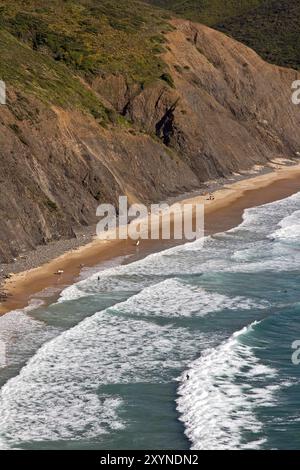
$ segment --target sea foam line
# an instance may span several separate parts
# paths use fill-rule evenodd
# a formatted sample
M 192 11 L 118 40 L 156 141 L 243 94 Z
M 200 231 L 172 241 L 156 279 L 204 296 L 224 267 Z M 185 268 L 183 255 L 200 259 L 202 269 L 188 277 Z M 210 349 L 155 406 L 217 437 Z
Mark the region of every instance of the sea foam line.
M 244 449 L 248 448 L 257 449 L 265 442 L 262 432 L 262 424 L 256 416 L 255 411 L 260 406 L 274 406 L 274 396 L 277 386 L 272 385 L 266 386 L 265 379 L 274 379 L 276 375 L 276 370 L 261 363 L 250 347 L 241 341 L 242 336 L 247 334 L 260 323 L 256 322 L 236 333 L 228 340 L 216 348 L 207 351 L 198 359 L 192 363 L 189 368 L 181 377 L 178 391 L 177 408 L 180 414 L 180 419 L 185 425 L 185 432 L 190 441 L 193 450 Z M 242 441 L 244 432 L 251 434 L 253 439 L 248 437 L 247 442 Z

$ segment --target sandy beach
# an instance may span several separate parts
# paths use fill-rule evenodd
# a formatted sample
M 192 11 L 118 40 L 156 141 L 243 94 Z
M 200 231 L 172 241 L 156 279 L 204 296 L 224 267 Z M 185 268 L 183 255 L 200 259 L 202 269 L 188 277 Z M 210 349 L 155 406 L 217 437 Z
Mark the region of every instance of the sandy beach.
M 56 297 L 67 286 L 76 281 L 83 266 L 88 268 L 117 257 L 129 255 L 131 260 L 143 257 L 152 252 L 161 250 L 178 243 L 178 241 L 156 240 L 143 240 L 138 249 L 134 241 L 130 240 L 119 240 L 107 241 L 95 239 L 88 244 L 67 252 L 47 263 L 39 267 L 15 274 L 4 282 L 3 290 L 8 294 L 8 299 L 0 304 L 0 314 L 16 309 L 25 307 L 29 302 L 31 297 L 47 288 L 53 288 Z M 208 200 L 207 196 L 193 196 L 182 199 L 180 203 L 205 203 L 205 234 L 211 234 L 227 230 L 239 224 L 242 219 L 243 211 L 248 208 L 275 201 L 289 196 L 300 190 L 300 164 L 289 166 L 277 166 L 273 171 L 253 176 L 231 183 L 226 184 L 221 188 L 213 192 L 214 200 Z M 59 276 L 55 274 L 58 270 L 62 270 L 63 274 Z

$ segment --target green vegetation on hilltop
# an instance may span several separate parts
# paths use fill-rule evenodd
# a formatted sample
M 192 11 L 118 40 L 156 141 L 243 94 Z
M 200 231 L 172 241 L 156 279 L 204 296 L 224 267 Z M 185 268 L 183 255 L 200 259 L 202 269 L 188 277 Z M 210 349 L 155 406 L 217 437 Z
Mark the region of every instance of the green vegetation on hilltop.
M 238 14 L 242 14 L 263 3 L 265 0 L 148 0 L 149 3 L 175 12 L 177 15 L 212 26 L 221 21 L 228 18 L 234 17 Z
M 101 122 L 116 121 L 116 116 L 102 104 L 100 98 L 89 86 L 98 74 L 119 73 L 124 75 L 128 82 L 138 83 L 141 87 L 159 78 L 171 87 L 175 85 L 160 55 L 165 46 L 165 32 L 172 28 L 168 23 L 170 9 L 179 15 L 205 23 L 228 34 L 253 48 L 267 60 L 277 64 L 300 68 L 300 2 L 296 0 L 150 0 L 57 0 L 0 0 L 0 78 L 50 103 L 67 107 L 73 106 L 88 111 Z
M 1 78 L 46 100 L 51 103 L 67 106 L 72 105 L 86 109 L 101 120 L 107 113 L 96 95 L 84 83 L 92 80 L 97 74 L 107 73 L 121 73 L 129 80 L 143 85 L 162 76 L 166 67 L 160 58 L 164 41 L 163 31 L 167 31 L 169 27 L 166 21 L 168 14 L 137 0 L 100 0 L 63 0 L 16 1 L 0 0 L 0 74 Z
M 45 55 L 38 55 L 24 44 L 20 44 L 13 36 L 6 31 L 0 28 L 0 46 L 1 50 L 0 71 L 0 75 L 1 79 L 21 90 L 34 94 L 45 102 L 66 107 L 74 106 L 90 113 L 102 123 L 108 122 L 109 112 L 102 104 L 98 98 L 75 77 L 74 77 L 64 65 L 55 62 Z
M 270 0 L 262 2 L 260 6 L 251 11 L 246 15 L 240 15 L 227 21 L 224 21 L 214 26 L 227 34 L 244 43 L 255 50 L 266 60 L 273 64 L 300 69 L 300 4 L 299 0 Z
M 94 73 L 105 71 L 123 73 L 138 81 L 148 80 L 162 73 L 163 65 L 158 57 L 162 47 L 163 38 L 160 32 L 168 27 L 161 11 L 136 0 L 103 0 L 99 1 L 95 0 L 51 0 L 27 1 L 17 0 L 13 2 L 5 0 L 0 0 L 1 25 L 9 31 L 20 40 L 25 42 L 35 50 L 50 53 L 56 61 L 61 61 L 79 71 Z
M 206 24 L 227 34 L 251 47 L 266 60 L 275 64 L 300 69 L 300 0 L 181 0 L 148 0 L 149 3 L 171 10 L 180 16 Z

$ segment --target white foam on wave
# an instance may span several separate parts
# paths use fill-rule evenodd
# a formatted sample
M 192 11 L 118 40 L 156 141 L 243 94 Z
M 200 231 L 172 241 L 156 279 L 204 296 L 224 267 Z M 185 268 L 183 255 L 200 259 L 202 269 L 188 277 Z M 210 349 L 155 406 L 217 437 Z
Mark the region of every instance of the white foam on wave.
M 39 321 L 30 316 L 28 313 L 44 304 L 42 300 L 32 300 L 28 306 L 22 310 L 11 311 L 0 317 L 0 367 L 4 367 L 13 364 L 21 363 L 27 355 L 34 352 L 39 346 L 60 332 L 55 328 L 47 326 L 44 322 Z
M 264 301 L 259 302 L 240 296 L 234 297 L 230 297 L 214 292 L 209 292 L 201 287 L 183 283 L 178 279 L 168 279 L 160 283 L 146 288 L 136 295 L 132 296 L 126 301 L 121 304 L 117 305 L 118 312 L 123 314 L 149 316 L 178 317 L 183 317 L 204 316 L 210 313 L 214 313 L 226 310 L 240 310 L 261 309 L 266 308 L 270 305 Z M 114 310 L 113 306 L 110 310 Z
M 180 414 L 180 420 L 185 424 L 186 434 L 190 441 L 194 450 L 243 449 L 249 448 L 256 449 L 260 447 L 264 441 L 261 433 L 262 425 L 255 413 L 258 408 L 274 406 L 274 394 L 279 386 L 275 384 L 267 385 L 265 381 L 276 378 L 276 370 L 261 363 L 250 347 L 240 342 L 240 337 L 250 330 L 243 329 L 217 348 L 208 350 L 197 360 L 192 363 L 187 371 L 182 376 L 178 392 L 177 409 Z M 252 439 L 247 435 L 247 441 L 243 441 L 243 433 L 250 433 Z
M 109 261 L 103 262 L 100 266 L 86 268 L 81 271 L 81 280 L 63 290 L 58 301 L 59 303 L 96 294 L 100 292 L 112 291 L 118 287 L 118 290 L 127 290 L 134 289 L 135 283 L 131 284 L 121 279 L 122 274 L 126 274 L 126 265 L 120 264 L 129 256 L 121 256 Z M 101 278 L 101 283 L 98 282 L 99 275 Z
M 181 275 L 185 270 L 185 258 L 180 251 L 180 247 L 174 247 L 162 252 L 151 254 L 145 258 L 126 265 L 122 265 L 108 269 L 102 272 L 98 273 L 65 289 L 60 296 L 59 302 L 63 302 L 73 300 L 91 295 L 95 295 L 105 292 L 125 292 L 134 293 L 154 284 L 163 279 L 170 274 L 175 275 Z
M 182 364 L 186 365 L 201 342 L 201 336 L 196 338 L 187 330 L 170 326 L 159 326 L 149 322 L 128 319 L 111 315 L 104 311 L 84 320 L 75 327 L 63 333 L 43 346 L 21 371 L 19 375 L 8 381 L 1 390 L 0 399 L 0 438 L 6 441 L 7 445 L 16 445 L 21 442 L 31 441 L 89 439 L 97 437 L 102 434 L 124 427 L 124 423 L 118 412 L 123 405 L 121 397 L 101 393 L 101 386 L 106 384 L 129 383 L 166 380 L 169 370 Z
M 258 262 L 259 254 L 253 252 L 254 262 L 251 258 L 251 252 L 247 251 L 244 256 L 242 252 L 237 253 L 238 262 L 230 264 L 228 263 L 215 262 L 204 264 L 203 267 L 208 272 L 214 272 L 218 271 L 234 273 L 279 272 L 298 270 L 300 263 L 300 252 L 285 250 L 282 248 L 274 247 L 275 249 L 271 252 L 266 250 L 261 256 L 261 260 Z
M 67 301 L 74 300 L 88 296 L 106 292 L 133 292 L 141 289 L 147 284 L 147 280 L 144 280 L 135 275 L 134 268 L 141 262 L 136 262 L 131 264 L 110 268 L 102 272 L 98 272 L 87 278 L 79 282 L 64 289 L 58 301 L 59 303 Z
M 180 246 L 173 247 L 162 252 L 152 254 L 142 259 L 127 265 L 115 266 L 92 276 L 64 290 L 59 301 L 62 302 L 103 292 L 124 291 L 135 293 L 167 277 L 180 277 L 184 275 L 213 272 L 252 272 L 258 270 L 284 270 L 295 267 L 300 260 L 300 255 L 287 253 L 277 252 L 268 239 L 284 218 L 288 222 L 287 217 L 296 217 L 300 206 L 300 192 L 288 198 L 258 207 L 245 210 L 242 224 L 224 233 L 206 237 L 204 241 L 200 240 Z M 291 229 L 283 228 L 291 234 Z M 100 281 L 97 280 L 100 274 Z
M 293 213 L 293 214 L 286 217 L 281 220 L 279 224 L 278 224 L 280 228 L 278 229 L 269 236 L 269 238 L 288 243 L 298 244 L 300 240 L 300 210 Z
M 271 229 L 277 225 L 282 219 L 286 218 L 287 213 L 290 215 L 299 210 L 300 204 L 300 191 L 287 198 L 269 203 L 264 205 L 246 209 L 243 214 L 243 222 L 238 226 L 230 230 L 229 233 L 236 232 L 241 230 L 251 230 L 268 235 Z
M 127 310 L 135 314 L 144 304 L 144 314 L 155 314 L 174 315 L 174 293 L 182 293 L 182 305 L 176 305 L 177 310 L 175 315 L 185 315 L 188 308 L 188 315 L 193 315 L 202 301 L 202 313 L 227 308 L 254 308 L 254 303 L 248 299 L 240 298 L 231 299 L 217 294 L 211 294 L 194 286 L 183 285 L 177 279 L 170 279 L 148 289 L 128 301 L 118 304 L 115 308 L 117 315 L 112 314 L 109 309 L 84 320 L 75 327 L 61 334 L 42 346 L 21 371 L 19 375 L 8 381 L 1 390 L 0 399 L 0 447 L 15 446 L 22 442 L 31 441 L 93 439 L 105 433 L 124 428 L 125 424 L 120 414 L 123 403 L 122 398 L 116 395 L 108 395 L 99 388 L 103 385 L 111 384 L 169 380 L 169 370 L 187 365 L 204 340 L 206 346 L 207 339 L 184 328 L 176 328 L 172 326 L 160 326 L 147 321 L 137 320 L 119 316 Z M 30 319 L 35 324 L 29 323 L 27 328 L 34 328 L 41 323 Z M 156 301 L 164 291 L 165 295 L 159 307 Z M 186 303 L 183 296 L 187 297 Z
M 91 438 L 126 425 L 121 418 L 122 399 L 118 396 L 109 396 L 98 390 L 104 384 L 163 380 L 169 370 L 187 362 L 199 348 L 200 339 L 186 329 L 155 325 L 150 322 L 115 316 L 113 308 L 96 314 L 44 345 L 15 378 L 8 381 L 1 391 L 0 402 L 0 436 L 9 444 L 29 440 L 46 440 Z M 116 306 L 117 312 L 150 315 L 179 316 L 202 315 L 227 308 L 234 309 L 261 308 L 256 302 L 242 297 L 231 298 L 171 279 L 164 280 L 167 276 L 178 277 L 202 272 L 231 271 L 251 271 L 264 269 L 268 266 L 276 270 L 291 266 L 291 259 L 265 259 L 253 262 L 249 250 L 245 259 L 242 253 L 249 240 L 256 243 L 258 237 L 264 238 L 287 214 L 299 209 L 300 193 L 284 201 L 245 211 L 243 224 L 227 233 L 205 238 L 205 244 L 197 242 L 173 248 L 127 265 L 113 266 L 64 290 L 60 302 L 102 292 L 127 291 L 135 295 L 126 302 Z M 259 433 L 261 426 L 254 414 L 254 406 L 271 404 L 274 391 L 270 387 L 264 390 L 264 397 L 259 387 L 248 388 L 233 380 L 244 375 L 245 379 L 252 377 L 259 379 L 263 372 L 272 377 L 274 371 L 261 365 L 250 349 L 233 337 L 227 342 L 190 365 L 190 380 L 181 384 L 178 406 L 194 448 L 242 448 L 241 434 L 243 429 Z M 45 331 L 41 323 L 36 322 L 28 327 Z M 258 448 L 259 438 L 250 445 Z M 8 344 L 14 339 L 6 333 Z M 263 243 L 259 250 L 266 249 Z

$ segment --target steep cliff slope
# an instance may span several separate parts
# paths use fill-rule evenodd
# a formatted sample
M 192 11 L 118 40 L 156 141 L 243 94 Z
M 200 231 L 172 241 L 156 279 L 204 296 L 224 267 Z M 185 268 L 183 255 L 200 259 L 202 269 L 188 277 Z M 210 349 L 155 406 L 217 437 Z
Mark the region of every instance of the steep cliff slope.
M 127 109 L 128 114 L 133 121 L 140 122 L 150 132 L 155 132 L 167 145 L 172 146 L 202 181 L 212 177 L 223 176 L 233 171 L 248 168 L 253 164 L 259 162 L 263 163 L 276 156 L 295 156 L 299 149 L 299 136 L 297 131 L 300 121 L 299 108 L 291 103 L 291 83 L 300 76 L 298 72 L 266 64 L 253 50 L 207 27 L 182 20 L 175 20 L 171 23 L 176 29 L 168 34 L 168 51 L 162 56 L 169 66 L 174 86 L 172 90 L 167 90 L 157 85 L 149 87 L 132 100 Z
M 13 91 L 8 94 L 8 107 L 1 107 L 0 130 L 0 158 L 1 162 L 0 177 L 0 254 L 2 261 L 8 260 L 22 251 L 64 236 L 72 236 L 74 227 L 90 224 L 96 221 L 96 207 L 101 202 L 116 202 L 119 194 L 126 194 L 132 202 L 139 200 L 144 202 L 157 201 L 168 195 L 177 194 L 198 186 L 198 180 L 187 165 L 150 137 L 137 131 L 132 134 L 128 131 L 112 127 L 108 129 L 101 128 L 94 119 L 80 112 L 63 110 L 58 108 L 49 109 L 42 103 Z
M 25 250 L 64 236 L 70 237 L 76 227 L 95 222 L 96 207 L 101 202 L 115 202 L 119 194 L 127 194 L 131 201 L 151 202 L 200 187 L 206 180 L 250 168 L 257 163 L 265 163 L 278 156 L 295 157 L 300 148 L 300 139 L 297 134 L 300 118 L 298 108 L 291 103 L 291 82 L 300 77 L 298 72 L 266 64 L 253 51 L 220 33 L 203 26 L 181 20 L 173 20 L 157 34 L 164 37 L 162 49 L 155 59 L 158 68 L 148 81 L 143 78 L 144 66 L 136 73 L 136 58 L 121 71 L 110 70 L 109 65 L 88 70 L 80 68 L 85 54 L 78 64 L 61 57 L 54 58 L 48 45 L 35 45 L 38 34 L 21 36 L 12 29 L 13 17 L 6 18 L 0 32 L 0 78 L 5 79 L 8 91 L 7 106 L 0 106 L 0 261 L 7 261 Z

